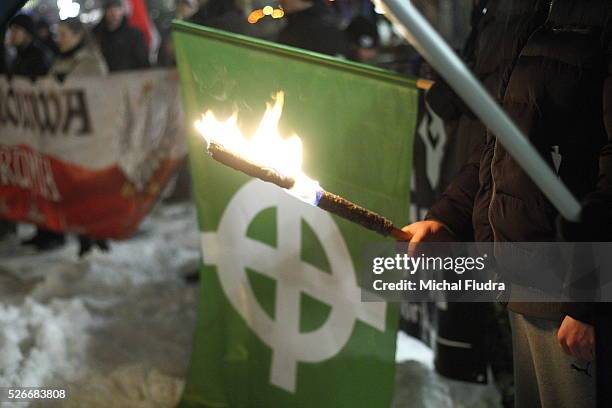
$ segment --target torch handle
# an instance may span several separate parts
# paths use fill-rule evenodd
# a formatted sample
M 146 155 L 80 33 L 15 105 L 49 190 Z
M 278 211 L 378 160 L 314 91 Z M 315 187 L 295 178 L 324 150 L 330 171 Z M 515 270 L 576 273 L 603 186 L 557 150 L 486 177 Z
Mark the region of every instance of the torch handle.
M 394 228 L 392 223 L 384 217 L 354 203 L 342 197 L 326 191 L 322 191 L 319 196 L 318 207 L 336 215 L 358 224 L 368 229 L 376 232 L 384 236 L 391 235 Z

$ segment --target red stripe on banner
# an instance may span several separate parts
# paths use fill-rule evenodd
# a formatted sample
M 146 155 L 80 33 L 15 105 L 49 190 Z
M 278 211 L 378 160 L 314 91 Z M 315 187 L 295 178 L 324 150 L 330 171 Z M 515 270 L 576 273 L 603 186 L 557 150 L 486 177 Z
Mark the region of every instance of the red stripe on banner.
M 59 160 L 49 155 L 42 154 L 27 146 L 6 146 L 0 144 L 0 217 L 10 220 L 33 223 L 51 230 L 71 232 L 88 235 L 94 238 L 126 239 L 133 235 L 139 225 L 159 196 L 162 190 L 179 165 L 181 160 L 171 159 L 163 159 L 143 190 L 139 192 L 116 165 L 102 170 L 91 170 Z

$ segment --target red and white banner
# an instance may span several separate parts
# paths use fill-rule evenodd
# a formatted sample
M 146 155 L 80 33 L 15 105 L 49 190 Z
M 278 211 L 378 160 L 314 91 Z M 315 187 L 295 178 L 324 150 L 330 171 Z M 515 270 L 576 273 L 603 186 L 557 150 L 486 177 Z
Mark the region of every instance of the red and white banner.
M 93 237 L 120 239 L 130 237 L 156 200 L 186 153 L 182 126 L 183 122 L 177 75 L 174 70 L 148 70 L 100 77 L 74 77 L 60 83 L 51 77 L 34 82 L 14 78 L 10 81 L 0 75 L 0 218 L 34 223 L 55 230 L 87 234 Z

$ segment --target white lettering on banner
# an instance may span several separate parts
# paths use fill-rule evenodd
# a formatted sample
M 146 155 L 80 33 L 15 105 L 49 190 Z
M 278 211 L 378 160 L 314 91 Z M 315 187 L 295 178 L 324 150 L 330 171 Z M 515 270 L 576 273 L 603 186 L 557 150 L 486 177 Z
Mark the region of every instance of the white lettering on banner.
M 30 151 L 17 147 L 8 147 L 0 145 L 0 186 L 12 186 L 30 190 L 35 194 L 39 195 L 50 201 L 59 202 L 61 197 L 52 172 L 50 160 L 36 152 Z
M 217 232 L 205 232 L 201 234 L 204 264 L 215 266 L 224 292 L 228 300 L 258 337 L 272 349 L 270 383 L 290 392 L 296 392 L 298 362 L 317 363 L 333 357 L 341 351 L 351 336 L 355 322 L 359 320 L 381 331 L 385 331 L 386 304 L 381 302 L 361 303 L 360 289 L 357 283 L 352 259 L 342 235 L 333 219 L 328 213 L 302 203 L 271 184 L 253 180 L 242 187 L 233 197 L 222 215 Z M 331 268 L 331 275 L 301 260 L 301 221 L 310 225 L 323 247 Z M 278 247 L 273 247 L 247 237 L 247 230 L 252 220 L 262 211 L 270 208 L 277 208 Z M 247 277 L 246 267 L 276 280 L 275 320 L 271 319 L 259 304 Z M 300 332 L 301 304 L 300 300 L 302 292 L 332 307 L 329 316 L 322 326 L 311 332 Z

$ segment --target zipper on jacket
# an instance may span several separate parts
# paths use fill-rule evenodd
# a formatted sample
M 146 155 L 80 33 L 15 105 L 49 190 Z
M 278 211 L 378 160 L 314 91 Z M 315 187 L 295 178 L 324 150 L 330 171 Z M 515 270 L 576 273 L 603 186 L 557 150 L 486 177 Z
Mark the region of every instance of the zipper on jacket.
M 488 208 L 487 214 L 489 223 L 493 236 L 493 242 L 497 242 L 497 234 L 494 226 L 492 220 L 492 210 L 493 206 L 496 196 L 496 184 L 493 168 L 496 158 L 498 140 L 496 135 L 495 137 L 493 148 L 493 155 L 491 161 L 490 168 L 491 180 L 492 186 L 491 197 Z M 546 23 L 550 17 L 555 0 L 549 0 L 548 15 L 545 21 Z M 533 31 L 525 43 L 522 48 L 527 44 L 533 35 L 541 26 L 541 25 Z M 519 53 L 516 59 L 512 68 L 512 72 L 515 68 L 517 63 L 520 58 L 521 53 Z M 509 80 L 505 87 L 504 94 L 505 96 L 509 84 Z M 502 100 L 503 103 L 503 97 Z

